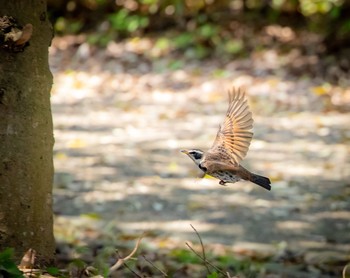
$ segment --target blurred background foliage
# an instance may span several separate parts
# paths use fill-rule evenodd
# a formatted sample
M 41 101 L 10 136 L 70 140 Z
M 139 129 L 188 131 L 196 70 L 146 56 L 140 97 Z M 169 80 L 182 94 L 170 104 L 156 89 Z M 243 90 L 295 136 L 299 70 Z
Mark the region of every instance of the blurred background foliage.
M 260 30 L 269 25 L 274 24 L 291 27 L 295 29 L 315 32 L 323 36 L 325 49 L 317 50 L 326 53 L 334 53 L 343 48 L 350 45 L 350 16 L 350 1 L 339 0 L 214 0 L 89 0 L 48 0 L 49 12 L 57 35 L 84 33 L 88 34 L 87 39 L 90 44 L 104 47 L 111 41 L 131 37 L 135 37 L 147 35 L 157 35 L 157 47 L 177 51 L 185 51 L 186 56 L 197 58 L 204 58 L 215 55 L 231 56 L 244 55 L 249 51 L 258 47 L 264 47 L 264 44 L 257 44 L 251 37 L 255 33 L 248 32 L 243 34 L 239 24 L 253 26 L 256 30 Z M 287 33 L 287 29 L 280 31 Z M 249 45 L 249 40 L 254 41 Z

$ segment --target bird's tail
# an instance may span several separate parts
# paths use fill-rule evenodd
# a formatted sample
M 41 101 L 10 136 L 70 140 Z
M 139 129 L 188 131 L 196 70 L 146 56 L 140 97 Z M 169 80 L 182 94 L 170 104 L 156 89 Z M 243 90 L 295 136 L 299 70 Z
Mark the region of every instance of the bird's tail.
M 269 178 L 255 174 L 252 173 L 249 179 L 252 182 L 270 191 L 271 189 L 271 182 Z

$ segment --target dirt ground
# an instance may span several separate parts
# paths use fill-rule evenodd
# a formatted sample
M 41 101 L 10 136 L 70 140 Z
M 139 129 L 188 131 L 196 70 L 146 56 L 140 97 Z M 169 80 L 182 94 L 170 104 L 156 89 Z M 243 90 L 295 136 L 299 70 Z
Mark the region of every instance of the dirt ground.
M 114 44 L 105 51 L 94 51 L 84 43 L 75 49 L 64 49 L 61 41 L 56 41 L 51 49 L 50 62 L 54 77 L 52 103 L 55 131 L 55 177 L 54 200 L 56 238 L 58 242 L 69 242 L 82 245 L 109 242 L 117 244 L 131 235 L 137 236 L 146 230 L 150 235 L 144 242 L 157 248 L 185 245 L 185 241 L 196 241 L 196 236 L 189 224 L 193 224 L 206 244 L 212 246 L 224 246 L 235 253 L 265 256 L 275 255 L 301 257 L 310 265 L 307 277 L 337 277 L 330 269 L 341 269 L 349 261 L 350 247 L 350 154 L 350 83 L 332 84 L 322 79 L 308 76 L 306 72 L 299 76 L 293 75 L 284 67 L 286 58 L 271 50 L 250 58 L 220 63 L 214 60 L 204 61 L 190 61 L 172 58 L 146 59 L 139 54 L 142 48 L 136 50 L 126 43 Z M 195 165 L 179 151 L 184 148 L 209 149 L 227 107 L 227 89 L 233 85 L 246 87 L 251 109 L 254 116 L 254 136 L 249 153 L 242 164 L 252 171 L 270 177 L 272 184 L 271 193 L 247 181 L 221 187 L 215 179 L 201 179 Z M 297 270 L 290 276 L 282 265 L 275 264 L 270 266 L 279 277 L 306 277 Z

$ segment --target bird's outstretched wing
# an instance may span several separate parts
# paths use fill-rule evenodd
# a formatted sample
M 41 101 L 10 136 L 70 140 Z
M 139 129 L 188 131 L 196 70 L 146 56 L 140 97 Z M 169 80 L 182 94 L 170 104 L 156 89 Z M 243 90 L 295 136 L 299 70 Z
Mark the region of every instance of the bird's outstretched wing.
M 241 160 L 245 157 L 250 145 L 251 140 L 253 136 L 253 132 L 251 130 L 253 127 L 252 113 L 250 112 L 244 90 L 240 88 L 238 89 L 233 88 L 233 90 L 229 92 L 229 105 L 224 122 L 220 127 L 213 145 L 207 153 L 209 158 L 211 153 L 216 156 L 221 154 L 225 156 L 229 155 L 230 159 L 236 164 L 239 164 Z

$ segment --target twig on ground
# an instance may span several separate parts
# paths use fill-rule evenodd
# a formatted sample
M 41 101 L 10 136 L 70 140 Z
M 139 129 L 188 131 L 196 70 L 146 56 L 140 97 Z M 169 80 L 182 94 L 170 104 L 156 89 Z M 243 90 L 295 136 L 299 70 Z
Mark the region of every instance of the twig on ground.
M 225 272 L 208 261 L 206 257 L 204 245 L 201 238 L 200 234 L 198 232 L 192 224 L 190 224 L 191 228 L 195 231 L 196 234 L 199 239 L 202 250 L 202 256 L 195 251 L 189 244 L 190 243 L 186 242 L 187 247 L 196 255 L 202 260 L 207 270 L 208 274 L 212 273 L 211 272 L 209 266 L 210 266 L 220 273 L 225 277 L 230 278 L 235 278 L 231 276 L 230 276 L 229 272 Z
M 346 265 L 345 265 L 344 269 L 343 267 L 342 276 L 344 278 L 346 278 L 347 275 L 346 274 L 347 270 L 350 265 L 350 263 Z
M 146 261 L 159 271 L 165 276 L 163 277 L 168 277 L 168 275 L 154 264 L 154 263 L 147 259 L 145 255 L 142 255 L 142 256 L 145 260 Z
M 226 273 L 219 268 L 214 265 L 206 259 L 205 259 L 193 249 L 187 241 L 186 243 L 187 247 L 196 255 L 204 262 L 208 265 L 212 267 L 220 273 L 225 276 L 227 276 L 227 273 Z
M 124 262 L 123 265 L 136 277 L 140 278 L 144 278 L 144 277 L 140 275 L 133 270 Z
M 207 263 L 206 254 L 205 255 L 205 250 L 201 237 L 198 232 L 192 224 L 190 224 L 191 228 L 195 231 L 196 234 L 199 239 L 201 245 L 202 251 L 202 255 L 204 264 L 207 270 L 208 274 L 210 273 L 210 269 Z
M 118 259 L 114 265 L 110 267 L 108 274 L 109 275 L 110 275 L 115 271 L 121 267 L 122 265 L 126 265 L 124 266 L 129 267 L 124 263 L 127 261 L 132 258 L 133 255 L 135 254 L 139 247 L 141 241 L 144 235 L 144 232 L 139 238 L 134 248 L 130 254 L 124 258 L 118 258 Z

